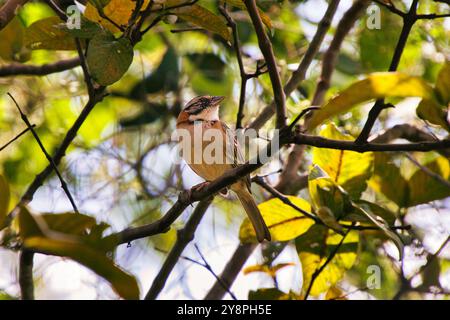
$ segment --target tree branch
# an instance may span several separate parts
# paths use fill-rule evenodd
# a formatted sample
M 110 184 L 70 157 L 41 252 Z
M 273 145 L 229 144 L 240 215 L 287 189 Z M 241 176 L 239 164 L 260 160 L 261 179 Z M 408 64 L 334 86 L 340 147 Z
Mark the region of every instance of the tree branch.
M 185 248 L 194 238 L 195 232 L 198 226 L 213 198 L 209 197 L 207 199 L 200 201 L 183 229 L 179 230 L 177 233 L 177 239 L 174 245 L 162 267 L 151 286 L 145 297 L 145 300 L 155 300 L 164 287 L 167 280 Z
M 60 181 L 61 186 L 70 202 L 75 212 L 79 214 L 78 209 L 65 181 L 58 169 L 52 158 L 47 151 L 44 146 L 38 135 L 29 121 L 26 115 L 23 113 L 14 97 L 9 93 L 6 94 L 12 99 L 18 110 L 20 114 L 22 119 L 32 133 L 33 136 L 37 142 L 41 150 L 44 154 L 50 165 L 57 175 Z
M 332 20 L 339 4 L 339 0 L 332 0 L 329 5 L 323 17 L 319 23 L 315 34 L 310 44 L 297 69 L 292 74 L 290 78 L 284 87 L 285 96 L 289 96 L 305 78 L 306 73 L 309 67 L 320 48 L 321 45 L 331 25 Z M 276 107 L 273 100 L 272 103 L 265 107 L 251 124 L 249 127 L 255 129 L 259 129 L 274 115 Z
M 0 148 L 0 152 L 2 151 L 15 141 L 21 137 L 23 135 L 31 129 L 27 127 L 26 129 L 25 129 L 8 142 Z M 33 124 L 30 126 L 33 128 L 36 126 Z
M 405 47 L 410 33 L 415 22 L 417 21 L 417 17 L 416 13 L 418 4 L 418 0 L 413 0 L 410 9 L 407 14 L 403 15 L 403 24 L 401 32 L 390 64 L 389 71 L 396 71 L 398 67 L 399 63 Z M 364 126 L 359 136 L 357 137 L 356 142 L 362 144 L 366 142 L 375 123 L 382 110 L 389 106 L 384 103 L 384 99 L 378 99 L 370 111 L 368 117 Z
M 330 86 L 331 81 L 331 77 L 334 71 L 340 49 L 345 38 L 353 27 L 355 23 L 362 15 L 369 4 L 369 0 L 356 0 L 344 15 L 338 25 L 337 25 L 335 34 L 329 46 L 322 59 L 322 68 L 320 78 L 315 91 L 313 99 L 311 103 L 314 106 L 319 106 L 323 104 L 326 91 L 327 91 Z
M 221 283 L 225 284 L 227 288 L 231 288 L 232 284 L 247 260 L 256 248 L 258 244 L 240 244 L 237 248 L 222 272 L 220 276 L 221 282 L 217 281 L 215 283 L 207 294 L 204 299 L 207 300 L 218 300 L 222 299 L 226 291 Z
M 38 65 L 31 65 L 15 63 L 8 65 L 0 66 L 0 77 L 14 76 L 23 75 L 28 75 L 43 76 L 48 75 L 54 73 L 65 71 L 76 67 L 80 65 L 80 61 L 79 58 L 75 58 L 71 59 L 63 60 L 53 63 L 36 66 Z
M 0 9 L 0 30 L 2 30 L 15 16 L 20 8 L 28 2 L 28 0 L 7 0 Z
M 20 252 L 19 265 L 19 283 L 21 292 L 21 296 L 22 300 L 34 300 L 34 293 L 33 272 L 32 274 L 33 266 L 33 259 L 34 253 L 30 251 L 24 249 Z
M 258 11 L 255 0 L 243 0 L 254 26 L 258 40 L 259 46 L 267 64 L 269 75 L 271 80 L 275 103 L 277 116 L 276 127 L 279 128 L 283 128 L 286 124 L 286 116 L 285 95 L 278 70 L 271 42 L 267 34 L 264 29 L 264 26 Z
M 389 144 L 371 143 L 361 144 L 351 141 L 332 140 L 317 136 L 313 136 L 305 134 L 298 134 L 292 138 L 292 142 L 298 144 L 302 144 L 321 148 L 325 148 L 341 150 L 346 150 L 359 152 L 382 151 L 388 152 L 411 151 L 419 151 L 424 152 L 428 151 L 446 149 L 450 148 L 450 140 L 441 140 L 432 142 L 430 141 L 424 141 L 415 143 L 397 144 Z
M 338 252 L 350 230 L 351 229 L 348 229 L 338 244 L 331 253 L 323 265 L 318 268 L 313 274 L 305 295 L 304 300 L 307 300 L 313 285 L 315 281 L 320 274 L 332 260 Z

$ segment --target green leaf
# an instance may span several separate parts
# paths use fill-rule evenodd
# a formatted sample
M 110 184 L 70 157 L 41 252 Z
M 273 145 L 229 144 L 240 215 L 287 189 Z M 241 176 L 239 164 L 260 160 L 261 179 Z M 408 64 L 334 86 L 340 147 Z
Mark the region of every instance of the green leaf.
M 169 91 L 174 91 L 178 89 L 178 82 L 180 74 L 180 71 L 178 55 L 173 47 L 169 46 L 156 70 L 135 85 L 134 85 L 129 94 L 129 97 L 135 99 L 140 100 L 144 99 L 147 94 L 155 93 L 162 90 Z M 156 103 L 152 103 L 150 107 L 154 106 Z
M 296 246 L 302 266 L 303 280 L 303 284 L 302 291 L 305 293 L 311 283 L 313 275 L 318 269 L 326 263 L 328 257 L 337 249 L 337 245 L 342 241 L 342 236 L 329 229 L 325 226 L 316 224 L 310 228 L 307 232 L 296 239 Z M 357 231 L 350 231 L 347 235 L 339 249 L 334 257 L 326 266 L 315 280 L 310 292 L 310 296 L 317 296 L 328 289 L 342 279 L 346 271 L 351 268 L 356 259 L 358 246 L 359 236 Z
M 329 176 L 332 180 L 344 188 L 352 198 L 356 199 L 360 197 L 362 192 L 366 189 L 368 180 L 372 174 L 373 166 L 373 153 L 369 152 L 365 153 L 360 153 L 348 151 L 318 148 L 313 148 L 313 163 L 319 165 Z M 326 126 L 320 133 L 322 137 L 331 139 L 352 141 L 355 139 L 351 136 L 343 133 L 332 123 Z
M 94 250 L 84 244 L 71 239 L 55 239 L 43 237 L 33 237 L 25 239 L 23 246 L 34 251 L 42 253 L 70 258 L 87 267 L 111 283 L 116 292 L 124 299 L 139 299 L 139 289 L 135 278 L 120 269 L 108 258 L 102 253 Z
M 394 225 L 396 218 L 395 214 L 391 211 L 375 203 L 370 202 L 365 200 L 355 200 L 352 202 L 358 206 L 363 206 L 376 217 L 379 217 L 385 221 L 389 225 Z M 370 218 L 369 220 L 366 215 L 361 213 L 359 210 L 355 210 L 343 218 L 344 221 L 348 221 L 366 223 L 373 224 Z
M 337 221 L 351 211 L 350 197 L 345 190 L 334 182 L 318 165 L 314 165 L 312 169 L 310 170 L 308 178 L 308 186 L 309 192 L 314 208 L 318 209 L 323 207 L 330 209 Z
M 0 173 L 0 230 L 2 229 L 8 212 L 10 200 L 10 194 L 9 185 L 5 178 Z
M 258 205 L 258 207 L 264 220 L 270 231 L 273 241 L 287 241 L 293 239 L 307 231 L 314 223 L 314 221 L 308 218 L 292 207 L 283 203 L 279 198 L 274 198 L 262 203 Z M 256 243 L 256 239 L 254 230 L 248 218 L 246 218 L 243 222 L 240 228 L 239 237 L 242 243 Z M 307 212 L 311 212 L 311 207 L 309 203 L 303 199 L 289 195 L 288 198 L 294 205 Z
M 231 42 L 231 33 L 227 25 L 224 20 L 207 9 L 197 4 L 192 5 L 169 10 L 174 14 L 180 18 L 195 25 L 217 34 L 226 40 Z
M 79 28 L 73 28 L 71 29 L 67 27 L 66 23 L 61 23 L 63 24 L 58 25 L 58 28 L 69 34 L 73 37 L 76 38 L 85 39 L 89 39 L 93 38 L 97 34 L 105 32 L 105 30 L 98 24 L 89 20 L 83 16 L 81 16 Z
M 98 34 L 90 41 L 87 56 L 87 63 L 92 76 L 95 81 L 101 85 L 109 85 L 114 83 L 119 80 L 128 69 L 133 59 L 133 49 L 129 40 L 125 38 L 115 39 L 113 35 L 109 33 L 102 34 Z
M 435 88 L 438 98 L 443 106 L 447 107 L 450 102 L 450 61 L 446 61 L 446 62 L 440 71 L 437 78 Z
M 439 180 L 419 168 L 411 177 L 408 182 L 409 190 L 410 192 L 409 197 L 408 206 L 414 206 L 445 198 L 450 196 L 450 188 Z M 442 156 L 423 166 L 438 175 L 444 180 L 450 182 L 450 165 L 449 160 Z
M 25 46 L 33 50 L 41 49 L 50 50 L 76 50 L 75 39 L 68 35 L 65 31 L 61 29 L 61 24 L 65 23 L 59 17 L 48 17 L 35 22 L 28 27 L 25 31 L 24 42 Z
M 402 25 L 402 19 L 386 10 L 382 10 L 380 16 L 380 22 L 381 26 L 389 26 L 389 27 L 377 29 L 378 28 L 368 28 L 365 20 L 361 25 L 362 29 L 358 36 L 360 55 L 360 60 L 364 68 L 369 72 L 378 71 L 383 71 L 389 69 L 390 59 L 394 53 L 395 48 L 400 32 Z M 366 20 L 371 16 L 366 15 Z
M 301 298 L 296 295 L 296 294 L 292 292 L 288 293 L 285 293 L 280 290 L 276 288 L 261 288 L 257 290 L 256 291 L 252 290 L 249 291 L 248 299 L 251 300 L 298 300 Z
M 117 243 L 117 238 L 113 236 L 102 238 L 102 233 L 108 225 L 103 223 L 96 224 L 95 219 L 85 215 L 72 213 L 56 214 L 34 215 L 25 207 L 22 207 L 18 215 L 19 225 L 19 231 L 25 247 L 37 252 L 70 258 L 87 267 L 111 283 L 112 286 L 119 295 L 126 299 L 139 299 L 139 290 L 135 278 L 129 275 L 117 267 L 111 259 L 107 257 L 105 253 L 112 250 Z
M 400 207 L 405 207 L 408 201 L 409 191 L 408 181 L 401 175 L 399 167 L 394 164 L 392 157 L 387 154 L 375 152 L 374 172 L 373 175 L 369 181 L 369 185 L 376 193 L 381 193 Z
M 18 216 L 19 228 L 19 232 L 20 236 L 23 240 L 30 237 L 39 236 L 43 236 L 49 233 L 48 227 L 45 221 L 42 217 L 38 215 L 34 216 L 24 205 L 20 209 Z
M 450 132 L 450 125 L 447 120 L 447 111 L 434 102 L 430 100 L 426 100 L 422 99 L 416 110 L 417 115 L 422 119 L 426 120 L 435 125 L 441 126 L 445 129 Z
M 450 132 L 450 124 L 448 120 L 448 110 L 450 103 L 450 62 L 446 62 L 438 74 L 435 86 L 435 91 L 437 99 L 439 103 L 432 101 L 423 99 L 420 103 L 416 111 L 418 116 L 423 119 L 428 121 L 433 124 L 438 125 Z
M 324 121 L 339 114 L 349 111 L 354 105 L 374 99 L 378 99 L 388 97 L 420 97 L 426 99 L 435 101 L 436 99 L 433 88 L 420 78 L 403 74 L 396 72 L 381 72 L 369 75 L 366 79 L 355 82 L 349 87 L 341 92 L 335 97 L 330 100 L 319 110 L 315 111 L 309 123 L 309 129 L 314 129 Z
M 265 24 L 267 28 L 272 29 L 272 23 L 270 18 L 260 9 L 258 9 L 259 14 L 263 23 Z M 241 0 L 223 0 L 230 5 L 238 8 L 243 10 L 247 10 L 245 5 L 243 1 Z
M 0 32 L 0 57 L 7 61 L 13 61 L 24 62 L 30 59 L 31 55 L 29 50 L 24 47 L 24 32 L 25 28 L 23 24 L 19 18 L 16 17 L 6 25 Z
M 83 214 L 79 214 L 70 212 L 71 213 L 51 214 L 46 214 L 40 215 L 45 221 L 49 229 L 60 232 L 68 234 L 77 235 L 85 235 L 88 230 L 94 227 L 97 223 L 95 218 Z
M 374 215 L 371 211 L 371 207 L 364 203 L 358 203 L 360 204 L 353 203 L 354 207 L 364 215 L 374 224 L 382 230 L 386 235 L 388 237 L 392 240 L 398 249 L 399 253 L 399 260 L 400 262 L 403 258 L 404 246 L 402 241 L 400 237 L 394 232 L 390 229 L 388 223 L 379 216 Z

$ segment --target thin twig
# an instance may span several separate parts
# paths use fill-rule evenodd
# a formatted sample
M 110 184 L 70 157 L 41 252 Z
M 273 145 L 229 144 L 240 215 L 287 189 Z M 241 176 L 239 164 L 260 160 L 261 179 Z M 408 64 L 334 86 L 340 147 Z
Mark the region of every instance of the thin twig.
M 277 119 L 276 122 L 276 127 L 280 129 L 286 126 L 286 109 L 285 102 L 286 99 L 276 61 L 271 42 L 264 28 L 255 0 L 243 0 L 252 21 L 258 40 L 258 44 L 267 64 L 269 74 L 272 86 L 276 108 Z
M 317 269 L 313 274 L 310 282 L 305 294 L 304 299 L 304 300 L 308 300 L 307 299 L 314 283 L 317 278 L 326 267 L 332 260 L 338 252 L 339 251 L 347 236 L 351 230 L 349 228 L 342 237 L 342 238 L 338 244 L 331 253 L 328 257 L 324 264 Z
M 237 300 L 237 298 L 234 294 L 230 289 L 222 280 L 212 269 L 212 268 L 207 261 L 197 245 L 196 243 L 195 245 L 194 245 L 203 262 L 203 264 L 202 264 L 215 278 L 227 292 L 232 298 L 233 300 Z
M 319 23 L 316 32 L 305 53 L 297 69 L 292 74 L 292 75 L 284 87 L 284 91 L 287 97 L 294 91 L 305 78 L 308 69 L 319 50 L 322 43 L 331 25 L 332 20 L 339 4 L 339 0 L 332 0 L 329 5 L 323 17 Z M 255 129 L 259 129 L 275 114 L 275 102 L 273 101 L 263 109 L 249 127 Z
M 212 200 L 212 196 L 199 202 L 183 229 L 179 230 L 177 233 L 177 239 L 160 271 L 154 280 L 150 288 L 145 297 L 145 300 L 155 300 L 157 297 L 164 287 L 166 282 L 182 253 L 188 244 L 194 239 L 194 235 L 197 228 Z
M 406 46 L 407 41 L 413 26 L 417 20 L 417 14 L 418 0 L 413 0 L 410 9 L 407 14 L 402 16 L 403 20 L 403 24 L 401 32 L 391 61 L 390 66 L 388 71 L 396 71 L 400 62 L 400 60 Z M 364 144 L 367 140 L 374 125 L 377 119 L 381 112 L 390 105 L 384 103 L 384 99 L 378 99 L 373 106 L 370 111 L 365 124 L 359 136 L 357 137 L 356 142 L 360 144 Z
M 25 129 L 8 142 L 0 148 L 0 152 L 4 150 L 6 148 L 12 143 L 18 139 L 24 134 L 30 130 L 31 129 L 27 127 L 26 129 Z M 35 124 L 33 124 L 32 123 L 31 128 L 34 128 L 35 126 Z
M 238 111 L 236 117 L 236 129 L 242 128 L 242 122 L 244 115 L 244 109 L 246 94 L 246 87 L 249 76 L 246 72 L 244 67 L 242 55 L 239 38 L 237 26 L 235 22 L 226 9 L 225 4 L 223 6 L 219 6 L 219 10 L 226 20 L 229 26 L 232 30 L 233 40 L 233 47 L 235 51 L 235 55 L 238 63 L 240 73 L 241 81 L 240 93 Z
M 22 119 L 32 133 L 39 146 L 41 150 L 44 154 L 47 159 L 60 180 L 61 186 L 70 202 L 75 212 L 79 214 L 78 209 L 65 181 L 53 159 L 46 150 L 43 144 L 38 135 L 29 121 L 26 115 L 22 111 L 14 97 L 8 92 L 8 95 L 12 100 L 15 104 L 20 114 Z
M 450 182 L 444 179 L 443 177 L 436 173 L 431 170 L 425 166 L 424 166 L 417 161 L 411 154 L 407 153 L 405 153 L 405 156 L 414 164 L 421 170 L 428 175 L 448 188 L 450 188 Z

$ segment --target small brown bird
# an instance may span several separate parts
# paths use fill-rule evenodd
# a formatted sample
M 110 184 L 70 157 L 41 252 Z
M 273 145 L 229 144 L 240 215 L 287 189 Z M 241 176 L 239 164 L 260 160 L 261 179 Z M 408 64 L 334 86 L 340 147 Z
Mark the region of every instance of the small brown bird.
M 177 130 L 184 129 L 188 134 L 188 143 L 186 148 L 190 148 L 189 153 L 191 155 L 188 160 L 183 150 L 183 157 L 196 174 L 205 179 L 207 183 L 219 177 L 229 170 L 244 162 L 238 142 L 235 135 L 224 122 L 220 121 L 219 116 L 219 107 L 224 98 L 220 96 L 198 96 L 189 101 L 185 107 L 180 113 L 177 120 Z M 270 240 L 271 238 L 270 233 L 263 219 L 251 193 L 250 184 L 250 176 L 246 176 L 231 186 L 230 189 L 235 192 L 243 206 L 255 230 L 258 241 L 261 242 L 265 239 Z M 212 136 L 222 139 L 218 153 L 214 154 L 216 162 L 205 158 L 205 152 L 215 140 L 206 137 L 206 133 L 211 129 L 216 130 Z M 199 162 L 194 160 L 201 158 Z

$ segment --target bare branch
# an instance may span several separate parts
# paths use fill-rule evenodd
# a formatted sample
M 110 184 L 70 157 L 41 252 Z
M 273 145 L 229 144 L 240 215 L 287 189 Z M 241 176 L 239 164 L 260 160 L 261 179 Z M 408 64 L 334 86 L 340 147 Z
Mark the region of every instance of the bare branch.
M 183 229 L 179 230 L 177 234 L 177 239 L 174 245 L 162 267 L 151 286 L 145 297 L 146 300 L 155 300 L 164 287 L 167 280 L 185 248 L 194 238 L 194 235 L 197 228 L 212 200 L 212 196 L 207 199 L 200 201 Z
M 217 300 L 222 299 L 226 292 L 223 288 L 221 283 L 225 284 L 227 288 L 231 288 L 232 284 L 247 260 L 256 248 L 258 244 L 240 244 L 235 251 L 233 255 L 230 259 L 225 268 L 222 272 L 220 276 L 221 282 L 218 281 L 216 282 L 207 294 L 204 299 L 207 300 Z
M 243 0 L 245 4 L 255 29 L 258 40 L 259 46 L 267 64 L 269 75 L 271 80 L 275 103 L 276 104 L 277 122 L 276 128 L 283 128 L 286 124 L 286 117 L 285 94 L 282 85 L 271 42 L 267 34 L 264 29 L 264 26 L 258 11 L 255 0 Z
M 400 60 L 407 42 L 408 38 L 413 26 L 417 20 L 417 16 L 416 13 L 418 5 L 418 0 L 413 0 L 410 9 L 407 14 L 403 15 L 403 24 L 401 32 L 390 64 L 389 71 L 396 71 L 398 67 Z M 362 144 L 366 142 L 375 123 L 380 113 L 390 105 L 384 103 L 384 99 L 378 99 L 370 111 L 368 117 L 364 126 L 360 134 L 356 140 L 356 142 Z
M 23 249 L 20 253 L 19 270 L 19 281 L 21 293 L 21 300 L 34 300 L 34 291 L 33 274 L 32 269 L 33 271 L 33 259 L 34 253 L 27 250 Z
M 0 66 L 0 77 L 14 76 L 23 75 L 28 75 L 43 76 L 72 69 L 80 65 L 80 61 L 79 58 L 72 58 L 74 59 L 63 60 L 53 63 L 41 65 L 40 66 L 15 63 L 8 65 Z
M 350 230 L 351 229 L 348 229 L 338 244 L 331 253 L 328 257 L 324 264 L 317 269 L 313 274 L 312 277 L 305 294 L 304 300 L 307 300 L 313 285 L 315 281 L 320 274 L 332 260 L 338 252 Z
M 334 71 L 340 49 L 345 38 L 353 27 L 355 23 L 362 15 L 369 4 L 369 0 L 356 0 L 344 15 L 337 26 L 335 34 L 329 46 L 322 59 L 322 68 L 320 77 L 312 102 L 312 106 L 319 106 L 323 104 L 326 91 L 327 91 L 330 86 L 331 81 L 331 77 Z
M 49 162 L 51 167 L 55 172 L 60 180 L 61 186 L 70 202 L 75 212 L 79 214 L 78 209 L 65 181 L 58 169 L 52 158 L 46 150 L 43 144 L 38 135 L 29 121 L 26 115 L 23 113 L 14 97 L 9 93 L 7 93 L 9 97 L 13 100 L 20 114 L 22 119 L 32 133 L 40 148 Z
M 309 46 L 298 67 L 294 72 L 284 87 L 284 91 L 287 97 L 292 93 L 305 78 L 306 72 L 314 58 L 319 50 L 325 36 L 328 31 L 335 13 L 339 4 L 339 0 L 332 0 L 329 5 L 323 17 L 319 23 L 315 34 Z M 261 111 L 254 121 L 250 124 L 249 128 L 259 129 L 275 114 L 275 102 L 272 102 Z
M 24 134 L 30 130 L 31 129 L 27 127 L 26 129 L 25 129 L 12 139 L 0 148 L 0 152 L 4 150 L 6 148 L 12 143 L 18 139 Z M 33 128 L 36 126 L 33 124 L 30 126 Z
M 0 30 L 2 30 L 15 16 L 20 8 L 25 5 L 28 1 L 29 0 L 7 0 L 0 9 Z

